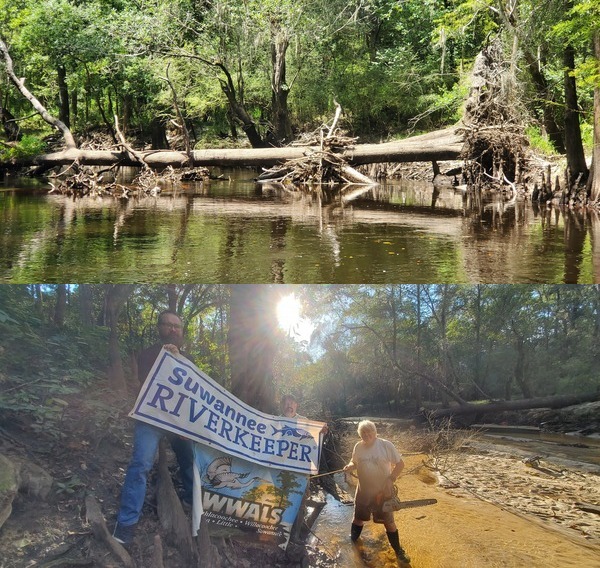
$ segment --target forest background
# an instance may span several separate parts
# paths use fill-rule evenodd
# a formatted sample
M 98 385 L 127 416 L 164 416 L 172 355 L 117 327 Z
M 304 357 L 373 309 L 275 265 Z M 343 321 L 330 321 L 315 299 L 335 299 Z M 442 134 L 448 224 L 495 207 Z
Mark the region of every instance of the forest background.
M 71 396 L 83 393 L 91 409 L 108 392 L 116 396 L 128 411 L 137 389 L 135 353 L 156 341 L 156 316 L 167 307 L 179 313 L 185 322 L 186 348 L 202 370 L 243 400 L 264 411 L 276 413 L 279 396 L 290 391 L 302 399 L 302 412 L 321 419 L 358 415 L 414 416 L 421 408 L 562 395 L 597 395 L 600 382 L 597 369 L 600 329 L 600 287 L 555 285 L 393 285 L 379 286 L 161 285 L 14 285 L 0 287 L 0 399 L 3 420 L 26 419 L 40 429 L 60 436 L 60 421 Z M 99 413 L 119 412 L 113 403 Z
M 82 138 L 99 129 L 111 133 L 116 143 L 114 116 L 118 116 L 124 132 L 157 148 L 183 146 L 184 133 L 196 148 L 245 144 L 255 147 L 290 143 L 300 133 L 314 130 L 332 117 L 336 101 L 344 108 L 345 128 L 363 141 L 377 141 L 458 122 L 468 90 L 468 75 L 478 51 L 495 35 L 502 37 L 506 59 L 503 65 L 511 70 L 512 83 L 505 86 L 511 91 L 516 114 L 522 114 L 530 140 L 543 151 L 567 153 L 570 163 L 577 159 L 581 170 L 582 142 L 589 151 L 593 143 L 594 87 L 598 85 L 598 68 L 594 50 L 599 47 L 599 0 L 454 0 L 442 2 L 431 0 L 301 0 L 265 1 L 243 0 L 199 1 L 96 0 L 89 2 L 70 0 L 0 0 L 0 30 L 20 76 L 44 106 Z M 6 77 L 0 88 L 0 113 L 8 142 L 0 144 L 1 160 L 39 154 L 49 146 L 48 127 Z M 569 156 L 571 147 L 578 157 Z

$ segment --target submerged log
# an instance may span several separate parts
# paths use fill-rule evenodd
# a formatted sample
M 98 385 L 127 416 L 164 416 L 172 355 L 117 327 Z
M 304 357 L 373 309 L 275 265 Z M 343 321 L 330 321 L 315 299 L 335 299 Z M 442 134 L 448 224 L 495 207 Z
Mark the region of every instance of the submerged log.
M 463 139 L 454 128 L 402 140 L 378 144 L 361 144 L 341 150 L 338 155 L 351 166 L 370 163 L 387 162 L 401 162 L 442 160 L 451 160 L 460 158 L 463 145 Z M 170 166 L 177 168 L 207 166 L 242 167 L 240 166 L 268 167 L 303 157 L 310 153 L 319 151 L 318 147 L 297 147 L 292 146 L 283 148 L 235 149 L 214 149 L 194 150 L 189 157 L 185 152 L 171 151 L 143 151 L 136 152 L 150 168 L 160 169 Z M 72 148 L 62 151 L 42 155 L 15 163 L 14 166 L 38 166 L 51 167 L 69 165 L 75 162 L 84 165 L 109 166 L 114 165 L 139 166 L 139 162 L 125 151 L 83 150 Z

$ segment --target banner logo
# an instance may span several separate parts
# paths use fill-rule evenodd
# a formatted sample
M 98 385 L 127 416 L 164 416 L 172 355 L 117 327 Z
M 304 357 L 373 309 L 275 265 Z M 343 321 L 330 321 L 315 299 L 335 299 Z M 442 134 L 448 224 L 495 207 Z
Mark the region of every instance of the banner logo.
M 203 517 L 208 523 L 211 535 L 232 537 L 238 540 L 260 541 L 272 543 L 285 548 L 289 540 L 293 525 L 297 517 L 308 482 L 308 475 L 270 468 L 226 455 L 212 448 L 195 443 L 194 456 L 194 463 L 201 491 L 197 498 L 201 503 Z M 197 533 L 199 520 L 197 519 L 194 528 Z M 193 505 L 196 506 L 196 494 Z

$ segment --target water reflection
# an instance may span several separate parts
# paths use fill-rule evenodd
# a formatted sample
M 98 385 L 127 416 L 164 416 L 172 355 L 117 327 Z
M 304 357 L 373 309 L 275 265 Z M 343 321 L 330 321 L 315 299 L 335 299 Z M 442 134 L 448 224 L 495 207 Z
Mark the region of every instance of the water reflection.
M 289 191 L 277 186 L 259 186 L 250 179 L 251 173 L 243 172 L 219 182 L 187 184 L 181 191 L 166 191 L 160 196 L 119 201 L 108 198 L 73 198 L 46 194 L 45 190 L 12 186 L 0 191 L 1 232 L 0 237 L 0 282 L 119 282 L 306 282 L 376 282 L 519 282 L 600 283 L 599 221 L 597 212 L 541 208 L 522 199 L 512 199 L 502 194 L 485 198 L 450 188 L 433 188 L 431 184 L 397 183 L 368 188 L 349 186 L 337 192 L 330 188 L 309 194 Z

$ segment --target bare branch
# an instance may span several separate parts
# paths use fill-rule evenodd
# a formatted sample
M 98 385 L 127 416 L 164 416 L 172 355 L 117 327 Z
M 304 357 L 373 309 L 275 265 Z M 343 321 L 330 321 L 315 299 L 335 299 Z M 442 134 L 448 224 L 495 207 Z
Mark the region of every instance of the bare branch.
M 66 145 L 67 149 L 75 149 L 77 146 L 70 130 L 63 122 L 49 114 L 46 108 L 40 102 L 24 85 L 25 80 L 17 77 L 14 71 L 13 63 L 6 45 L 0 37 L 0 51 L 3 56 L 8 76 L 12 82 L 26 99 L 31 103 L 34 108 L 46 122 L 61 132 Z
M 185 120 L 179 106 L 178 101 L 177 93 L 173 84 L 169 76 L 169 71 L 170 63 L 168 63 L 166 69 L 166 76 L 160 78 L 166 81 L 172 92 L 173 98 L 173 104 L 175 108 L 177 114 L 181 123 L 181 128 L 183 132 L 184 136 L 185 146 L 186 150 L 186 154 L 190 157 L 190 161 L 192 160 L 191 153 L 191 146 L 189 132 L 187 128 Z

